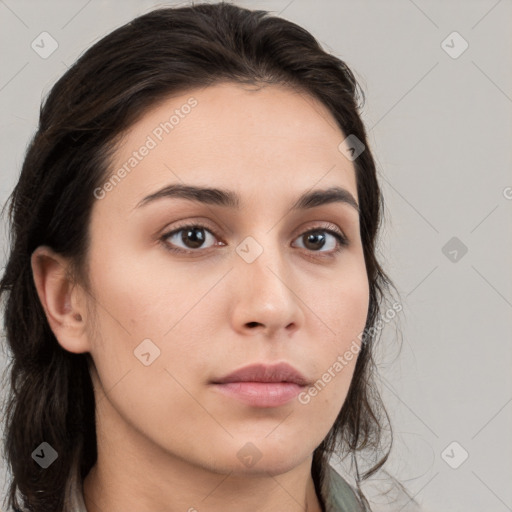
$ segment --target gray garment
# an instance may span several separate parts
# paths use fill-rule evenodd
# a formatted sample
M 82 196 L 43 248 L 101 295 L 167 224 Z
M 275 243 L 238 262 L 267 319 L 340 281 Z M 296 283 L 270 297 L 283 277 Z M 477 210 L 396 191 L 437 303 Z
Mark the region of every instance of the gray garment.
M 354 490 L 331 465 L 326 476 L 326 483 L 327 489 L 324 493 L 324 499 L 326 507 L 326 512 L 366 512 L 365 508 L 357 497 Z

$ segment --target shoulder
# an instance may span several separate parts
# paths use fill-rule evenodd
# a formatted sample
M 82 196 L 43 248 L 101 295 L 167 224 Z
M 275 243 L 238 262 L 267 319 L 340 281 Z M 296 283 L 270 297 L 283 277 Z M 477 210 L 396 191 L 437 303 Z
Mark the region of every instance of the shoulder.
M 346 481 L 333 467 L 329 466 L 326 476 L 325 491 L 326 512 L 395 512 L 399 510 L 403 512 L 423 512 L 419 505 L 399 481 L 386 471 L 381 470 L 371 477 L 361 483 L 360 487 L 367 503 L 363 503 L 355 488 Z

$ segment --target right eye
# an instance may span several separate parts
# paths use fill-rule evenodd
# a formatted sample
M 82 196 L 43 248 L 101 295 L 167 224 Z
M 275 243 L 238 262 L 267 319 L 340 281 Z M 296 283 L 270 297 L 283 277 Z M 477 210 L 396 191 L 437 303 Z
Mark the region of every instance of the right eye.
M 173 252 L 189 254 L 193 252 L 197 252 L 205 247 L 202 247 L 209 238 L 216 239 L 216 234 L 205 226 L 197 224 L 185 224 L 187 225 L 180 226 L 165 234 L 161 238 L 167 249 Z M 177 248 L 176 245 L 181 242 L 186 247 Z M 212 235 L 210 237 L 206 234 Z M 223 245 L 222 243 L 216 245 Z

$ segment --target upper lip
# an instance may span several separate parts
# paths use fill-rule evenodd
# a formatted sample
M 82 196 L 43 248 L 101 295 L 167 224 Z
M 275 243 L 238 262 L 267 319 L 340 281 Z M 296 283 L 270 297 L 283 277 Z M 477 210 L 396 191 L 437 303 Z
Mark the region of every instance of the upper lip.
M 296 369 L 288 363 L 281 363 L 273 365 L 257 364 L 250 365 L 236 370 L 228 375 L 214 381 L 213 384 L 220 384 L 234 382 L 252 382 L 275 383 L 281 382 L 294 383 L 303 386 L 308 384 L 307 379 Z

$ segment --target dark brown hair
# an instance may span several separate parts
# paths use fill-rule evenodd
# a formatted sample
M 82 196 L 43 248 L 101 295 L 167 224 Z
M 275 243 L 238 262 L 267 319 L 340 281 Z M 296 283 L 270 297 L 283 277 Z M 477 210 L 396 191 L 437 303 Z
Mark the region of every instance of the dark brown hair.
M 355 478 L 361 499 L 365 499 L 358 484 L 383 465 L 391 449 L 382 450 L 383 421 L 389 422 L 374 381 L 376 367 L 371 354 L 380 330 L 374 329 L 391 283 L 376 259 L 376 241 L 383 205 L 374 162 L 359 113 L 365 98 L 352 72 L 342 60 L 325 52 L 310 33 L 293 23 L 259 10 L 250 10 L 229 4 L 220 3 L 154 10 L 111 32 L 84 53 L 54 86 L 41 107 L 39 126 L 28 148 L 17 185 L 10 198 L 9 218 L 11 225 L 10 254 L 0 284 L 1 297 L 5 300 L 5 326 L 7 343 L 12 355 L 9 371 L 11 388 L 5 410 L 5 453 L 12 476 L 7 503 L 15 510 L 36 512 L 65 511 L 66 487 L 71 474 L 82 480 L 96 462 L 95 402 L 89 370 L 90 354 L 71 354 L 60 346 L 50 328 L 35 289 L 30 262 L 32 252 L 40 245 L 47 245 L 73 261 L 77 280 L 87 284 L 88 225 L 95 198 L 93 192 L 110 173 L 109 162 L 120 136 L 150 108 L 173 94 L 226 81 L 256 85 L 284 84 L 321 101 L 328 108 L 345 135 L 355 135 L 367 148 L 354 161 L 360 210 L 360 230 L 370 291 L 370 301 L 364 337 L 347 398 L 329 434 L 313 453 L 312 474 L 319 498 L 330 454 L 350 454 L 356 463 Z M 44 440 L 58 452 L 58 459 L 45 471 L 31 459 L 31 453 Z M 361 475 L 355 455 L 371 452 L 370 468 Z

